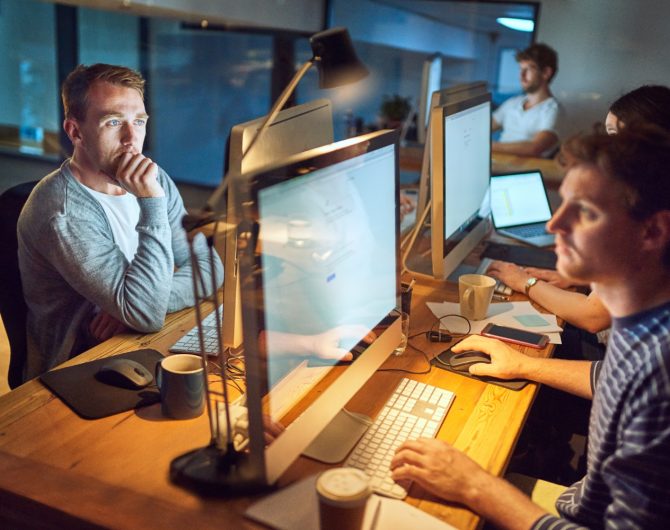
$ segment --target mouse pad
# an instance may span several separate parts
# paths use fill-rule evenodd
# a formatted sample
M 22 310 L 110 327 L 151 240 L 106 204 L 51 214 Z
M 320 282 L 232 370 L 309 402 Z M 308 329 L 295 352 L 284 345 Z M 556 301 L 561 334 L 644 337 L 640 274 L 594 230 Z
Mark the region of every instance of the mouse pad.
M 455 353 L 448 349 L 432 359 L 431 364 L 435 367 L 449 371 L 470 378 L 479 380 L 488 383 L 500 386 L 513 390 L 520 390 L 528 384 L 528 380 L 505 380 L 484 376 L 477 376 L 473 375 L 468 372 L 463 372 L 453 369 L 449 364 L 450 359 Z
M 153 404 L 160 401 L 160 394 L 154 383 L 142 389 L 133 390 L 112 386 L 99 381 L 94 377 L 100 367 L 112 359 L 128 358 L 138 362 L 147 368 L 151 374 L 155 373 L 155 366 L 164 357 L 161 353 L 152 349 L 142 349 L 73 366 L 50 371 L 40 376 L 40 380 L 79 416 L 86 419 L 96 419 Z

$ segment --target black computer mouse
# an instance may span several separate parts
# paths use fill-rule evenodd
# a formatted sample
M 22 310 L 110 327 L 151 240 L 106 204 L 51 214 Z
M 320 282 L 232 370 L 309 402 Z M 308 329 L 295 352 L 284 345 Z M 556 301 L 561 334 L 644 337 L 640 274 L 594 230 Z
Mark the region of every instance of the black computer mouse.
M 105 363 L 98 371 L 95 376 L 97 380 L 112 386 L 135 390 L 143 388 L 152 383 L 154 379 L 153 375 L 140 363 L 130 359 L 121 358 L 123 359 L 113 359 Z
M 449 360 L 449 366 L 456 371 L 463 372 L 469 372 L 469 367 L 474 364 L 479 363 L 491 364 L 490 356 L 483 352 L 474 350 L 470 350 L 459 353 L 454 353 L 452 357 Z

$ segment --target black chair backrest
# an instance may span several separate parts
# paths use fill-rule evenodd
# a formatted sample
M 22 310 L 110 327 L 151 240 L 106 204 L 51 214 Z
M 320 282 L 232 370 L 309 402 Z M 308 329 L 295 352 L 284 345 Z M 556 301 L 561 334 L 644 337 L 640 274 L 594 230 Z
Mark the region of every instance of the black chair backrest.
M 10 361 L 8 379 L 10 388 L 15 388 L 23 382 L 23 372 L 26 361 L 27 352 L 26 333 L 26 322 L 27 308 L 24 299 L 18 262 L 17 221 L 22 208 L 37 181 L 31 181 L 14 186 L 0 195 L 0 312 L 4 326 L 8 336 L 10 347 Z

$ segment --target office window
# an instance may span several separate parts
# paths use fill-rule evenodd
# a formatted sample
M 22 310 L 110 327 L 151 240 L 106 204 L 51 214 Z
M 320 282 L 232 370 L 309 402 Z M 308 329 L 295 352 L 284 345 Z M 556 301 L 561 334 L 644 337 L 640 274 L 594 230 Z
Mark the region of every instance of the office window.
M 136 69 L 140 69 L 139 17 L 94 9 L 81 8 L 77 10 L 79 43 L 79 63 L 89 65 L 97 63 L 120 64 Z
M 179 23 L 152 19 L 150 23 L 149 94 L 151 105 L 150 131 L 154 157 L 175 180 L 205 185 L 215 185 L 221 180 L 224 161 L 224 150 L 229 131 L 233 125 L 264 115 L 270 107 L 270 84 L 272 68 L 272 36 L 262 34 L 184 29 Z
M 53 5 L 34 1 L 0 0 L 0 116 L 0 145 L 3 149 L 41 155 L 47 147 L 46 152 L 57 152 L 58 122 L 58 105 L 55 42 L 55 10 Z
M 132 14 L 85 8 L 75 8 L 78 48 L 69 61 L 90 64 L 97 62 L 117 63 L 141 69 L 148 79 L 147 106 L 151 116 L 146 149 L 176 180 L 215 187 L 223 172 L 225 144 L 231 126 L 264 115 L 272 104 L 272 73 L 283 66 L 273 64 L 274 33 L 263 31 L 225 31 L 192 29 L 175 20 L 156 17 L 144 19 Z M 323 96 L 333 100 L 335 139 L 349 136 L 357 124 L 359 133 L 386 125 L 380 110 L 385 95 L 406 98 L 414 110 L 418 109 L 424 60 L 436 51 L 443 55 L 442 86 L 481 79 L 489 80 L 496 104 L 512 94 L 516 65 L 504 50 L 523 48 L 531 42 L 532 34 L 507 29 L 495 22 L 497 15 L 536 18 L 537 6 L 531 2 L 512 3 L 451 1 L 358 0 L 353 11 L 347 0 L 331 0 L 327 25 L 348 27 L 360 57 L 370 69 L 372 75 L 353 86 L 326 91 L 318 90 L 316 69 L 312 69 L 298 87 L 295 100 L 299 103 Z M 64 41 L 71 42 L 72 35 L 56 35 L 56 15 L 64 7 L 36 0 L 0 0 L 0 148 L 16 152 L 59 155 L 60 107 L 56 51 Z M 312 55 L 307 37 L 293 35 L 296 68 Z M 281 46 L 291 46 L 291 37 L 281 40 Z

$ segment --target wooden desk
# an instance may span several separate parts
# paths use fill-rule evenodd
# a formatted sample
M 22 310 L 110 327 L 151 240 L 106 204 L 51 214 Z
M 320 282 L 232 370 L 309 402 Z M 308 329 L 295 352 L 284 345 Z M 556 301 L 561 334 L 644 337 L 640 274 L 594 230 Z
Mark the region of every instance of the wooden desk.
M 220 499 L 200 497 L 171 483 L 167 477 L 170 461 L 184 452 L 207 444 L 209 436 L 206 414 L 194 420 L 176 421 L 162 419 L 159 404 L 93 421 L 81 419 L 38 381 L 34 379 L 0 398 L 0 528 L 120 528 L 124 529 L 207 528 L 258 528 L 242 516 L 244 509 L 257 498 Z M 347 406 L 351 410 L 375 415 L 400 378 L 406 376 L 455 391 L 456 397 L 438 436 L 465 452 L 494 474 L 501 475 L 505 469 L 537 389 L 532 383 L 518 393 L 434 368 L 428 375 L 409 375 L 393 372 L 378 372 Z M 194 325 L 193 311 L 186 310 L 170 316 L 163 330 L 153 335 L 120 335 L 71 360 L 69 365 L 143 347 L 151 347 L 163 352 L 182 334 Z M 415 285 L 412 304 L 411 334 L 429 329 L 434 319 L 425 304 L 426 300 L 456 300 L 456 285 L 427 280 Z M 416 486 L 410 492 L 409 502 L 459 528 L 474 529 L 480 519 L 464 508 L 437 501 Z M 425 358 L 409 348 L 404 356 L 390 358 L 384 366 L 421 371 L 427 367 Z M 279 483 L 283 484 L 325 468 L 321 464 L 302 458 L 285 473 Z M 433 355 L 447 348 L 447 344 L 431 343 L 421 335 L 409 342 Z M 530 355 L 549 355 L 549 350 L 528 350 Z

